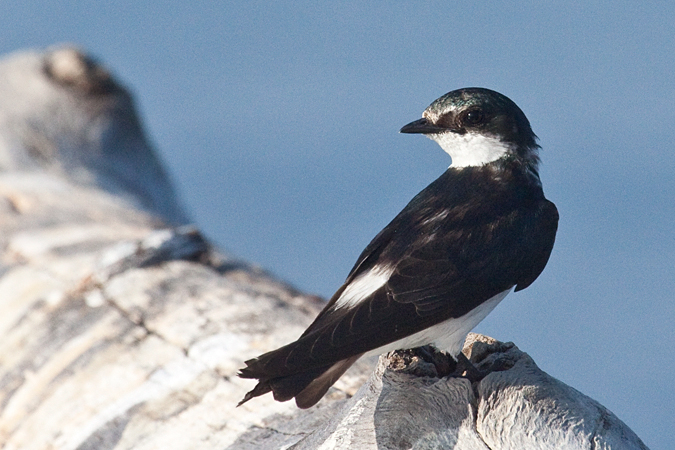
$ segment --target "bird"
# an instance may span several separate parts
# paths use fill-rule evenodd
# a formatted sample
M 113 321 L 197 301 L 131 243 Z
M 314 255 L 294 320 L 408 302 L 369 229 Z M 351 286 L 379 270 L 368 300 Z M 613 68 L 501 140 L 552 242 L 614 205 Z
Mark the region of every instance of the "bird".
M 446 352 L 457 362 L 467 334 L 494 309 L 507 294 L 527 288 L 538 278 L 549 260 L 554 244 L 559 218 L 556 206 L 545 197 L 538 170 L 540 146 L 526 116 L 514 102 L 498 92 L 484 88 L 464 88 L 449 92 L 434 101 L 423 113 L 421 118 L 402 127 L 399 133 L 424 135 L 435 141 L 451 157 L 451 164 L 443 174 L 413 198 L 407 205 L 364 249 L 344 282 L 311 324 L 296 341 L 247 361 L 238 374 L 241 378 L 258 380 L 257 385 L 245 395 L 238 406 L 255 397 L 271 392 L 276 401 L 295 399 L 297 407 L 304 409 L 315 405 L 354 362 L 361 357 L 429 345 Z

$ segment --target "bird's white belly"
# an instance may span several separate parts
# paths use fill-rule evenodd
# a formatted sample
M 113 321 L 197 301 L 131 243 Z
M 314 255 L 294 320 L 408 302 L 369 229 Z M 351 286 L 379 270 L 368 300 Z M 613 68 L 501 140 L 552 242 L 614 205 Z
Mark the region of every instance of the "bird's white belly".
M 456 318 L 452 318 L 421 331 L 407 337 L 370 351 L 365 354 L 365 356 L 379 355 L 393 350 L 414 348 L 430 344 L 434 345 L 437 349 L 445 351 L 454 357 L 461 352 L 466 337 L 471 330 L 486 317 L 513 288 L 509 288 L 484 302 L 463 316 Z

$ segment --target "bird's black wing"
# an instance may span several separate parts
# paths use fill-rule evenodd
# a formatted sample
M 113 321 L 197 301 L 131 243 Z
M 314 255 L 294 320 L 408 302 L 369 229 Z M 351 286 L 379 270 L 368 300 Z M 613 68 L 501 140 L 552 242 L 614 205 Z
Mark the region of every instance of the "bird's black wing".
M 543 269 L 553 246 L 558 216 L 554 205 L 543 198 L 525 205 L 504 206 L 498 215 L 481 207 L 461 212 L 462 204 L 448 209 L 447 218 L 434 223 L 432 215 L 423 213 L 425 207 L 438 213 L 438 205 L 415 204 L 415 200 L 375 238 L 363 253 L 343 286 L 298 341 L 248 362 L 250 372 L 265 373 L 266 377 L 284 376 L 314 368 L 321 368 L 398 340 L 451 318 L 462 316 L 486 300 L 510 288 L 522 289 L 533 282 Z M 338 300 L 350 283 L 377 267 L 387 267 L 392 271 L 388 281 L 367 298 L 348 306 L 338 306 Z

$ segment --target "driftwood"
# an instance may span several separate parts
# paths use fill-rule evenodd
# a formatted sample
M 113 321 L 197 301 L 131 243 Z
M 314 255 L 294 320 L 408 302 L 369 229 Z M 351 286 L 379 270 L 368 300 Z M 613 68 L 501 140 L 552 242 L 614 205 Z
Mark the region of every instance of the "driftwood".
M 315 408 L 298 411 L 292 402 L 276 403 L 268 395 L 234 408 L 253 382 L 235 377 L 243 361 L 296 338 L 321 308 L 322 300 L 303 294 L 256 268 L 218 252 L 190 227 L 159 164 L 142 133 L 129 95 L 103 68 L 76 50 L 66 48 L 12 55 L 0 61 L 0 335 L 0 446 L 4 449 L 409 449 L 453 448 L 458 449 L 645 449 L 641 440 L 605 407 L 541 371 L 532 360 L 515 346 L 471 334 L 464 352 L 489 375 L 473 385 L 467 379 L 438 377 L 433 366 L 404 351 L 356 364 Z

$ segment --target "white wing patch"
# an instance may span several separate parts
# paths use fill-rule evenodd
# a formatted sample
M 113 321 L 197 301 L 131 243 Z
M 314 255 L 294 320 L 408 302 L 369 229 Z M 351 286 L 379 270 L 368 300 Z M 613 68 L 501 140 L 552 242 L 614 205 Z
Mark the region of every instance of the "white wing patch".
M 431 344 L 440 350 L 446 351 L 454 357 L 460 353 L 463 347 L 465 339 L 469 332 L 491 312 L 499 303 L 507 295 L 512 291 L 513 287 L 494 296 L 481 304 L 463 316 L 450 319 L 409 336 L 376 349 L 369 351 L 365 356 L 379 355 L 393 350 L 414 348 L 426 345 Z
M 437 221 L 441 221 L 445 219 L 449 214 L 450 213 L 450 209 L 444 209 L 432 216 L 424 220 L 422 224 L 427 225 Z
M 481 166 L 496 160 L 503 156 L 512 150 L 511 146 L 501 141 L 497 138 L 469 132 L 464 134 L 460 134 L 452 132 L 444 132 L 446 133 L 431 134 L 425 135 L 438 143 L 445 152 L 449 154 L 452 159 L 451 167 L 460 168 L 470 166 Z
M 347 287 L 342 294 L 337 300 L 334 306 L 335 309 L 346 307 L 351 307 L 366 299 L 374 292 L 385 284 L 389 279 L 395 269 L 385 266 L 374 266 L 371 270 L 356 277 Z

